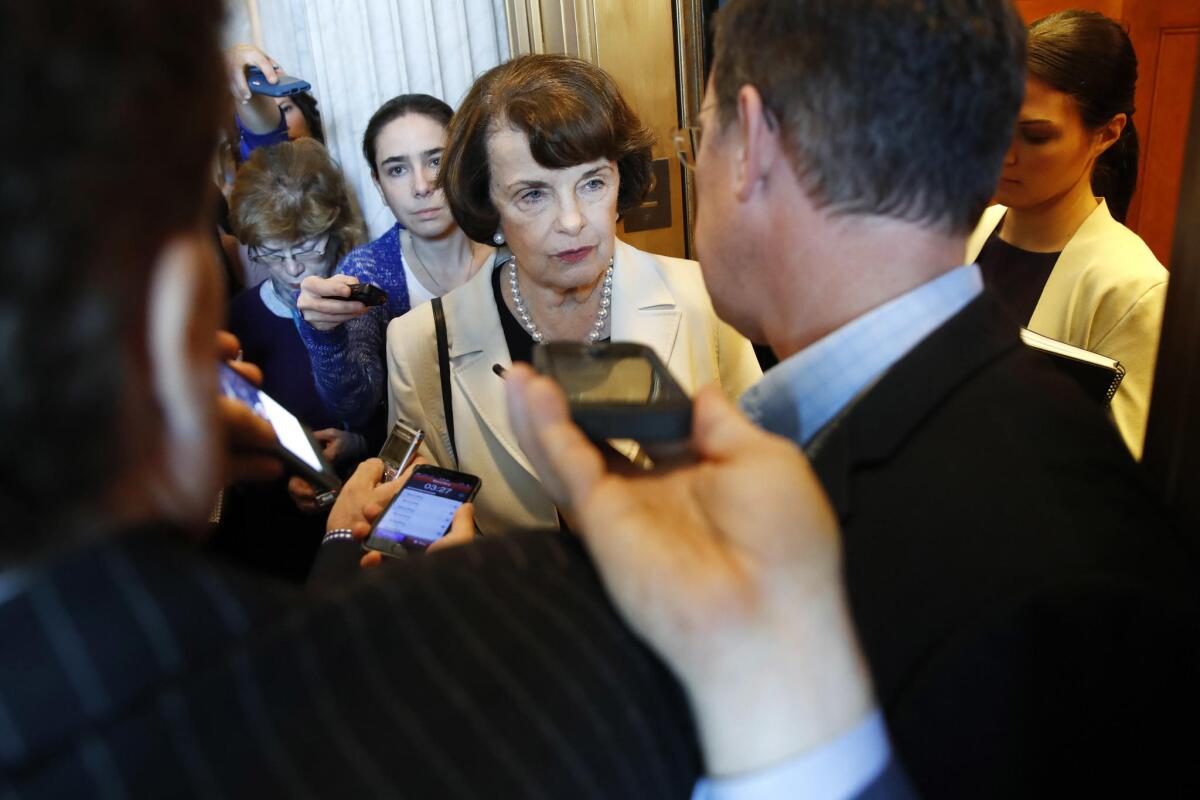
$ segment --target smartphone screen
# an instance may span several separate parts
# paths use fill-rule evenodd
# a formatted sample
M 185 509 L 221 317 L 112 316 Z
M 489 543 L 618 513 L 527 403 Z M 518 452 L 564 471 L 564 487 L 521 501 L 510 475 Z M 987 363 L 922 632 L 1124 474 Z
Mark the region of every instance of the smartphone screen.
M 222 363 L 218 366 L 222 393 L 244 403 L 256 414 L 269 422 L 274 430 L 280 446 L 298 462 L 312 471 L 304 477 L 317 479 L 324 489 L 336 488 L 340 483 L 327 463 L 321 456 L 312 438 L 298 418 L 276 401 L 251 383 L 226 364 Z
M 365 543 L 366 547 L 389 553 L 408 548 L 423 548 L 447 534 L 457 508 L 473 498 L 480 484 L 479 479 L 474 475 L 422 465 L 418 467 L 375 524 Z

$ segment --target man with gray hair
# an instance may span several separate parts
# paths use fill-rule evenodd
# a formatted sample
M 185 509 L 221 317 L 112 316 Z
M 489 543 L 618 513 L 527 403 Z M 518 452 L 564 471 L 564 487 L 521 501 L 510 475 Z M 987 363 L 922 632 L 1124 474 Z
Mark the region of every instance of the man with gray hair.
M 991 197 L 1016 120 L 1024 85 L 1024 27 L 1007 0 L 732 0 L 715 19 L 714 61 L 694 141 L 698 203 L 696 241 L 706 282 L 718 314 L 752 340 L 769 344 L 782 361 L 742 398 L 742 407 L 763 426 L 804 446 L 840 518 L 849 603 L 893 745 L 919 791 L 933 797 L 1026 796 L 1144 781 L 1149 763 L 1186 764 L 1181 740 L 1168 733 L 1167 708 L 1195 719 L 1197 651 L 1194 576 L 1159 503 L 1101 410 L 1076 385 L 1018 342 L 1018 326 L 983 288 L 978 267 L 964 263 L 965 241 Z

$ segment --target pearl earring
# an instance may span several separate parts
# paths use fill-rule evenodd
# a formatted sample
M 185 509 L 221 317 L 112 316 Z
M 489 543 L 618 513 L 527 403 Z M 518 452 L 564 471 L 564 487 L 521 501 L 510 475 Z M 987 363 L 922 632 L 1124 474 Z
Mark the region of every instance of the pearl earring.
M 495 245 L 500 246 L 504 245 L 506 240 L 504 235 L 501 231 L 497 231 L 492 238 Z

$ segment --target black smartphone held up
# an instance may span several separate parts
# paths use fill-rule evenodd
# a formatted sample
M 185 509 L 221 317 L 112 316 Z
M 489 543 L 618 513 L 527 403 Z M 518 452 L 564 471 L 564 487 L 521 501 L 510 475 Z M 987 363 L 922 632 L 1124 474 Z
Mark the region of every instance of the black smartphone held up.
M 246 76 L 248 87 L 252 93 L 275 97 L 282 97 L 306 92 L 311 89 L 311 85 L 302 79 L 287 75 L 279 75 L 277 83 L 273 84 L 268 81 L 260 69 L 256 67 L 246 67 Z
M 384 290 L 370 283 L 358 283 L 350 285 L 350 295 L 345 297 L 338 295 L 322 296 L 326 299 L 340 300 L 348 302 L 357 301 L 369 307 L 385 304 L 389 297 Z
M 405 469 L 416 455 L 419 447 L 424 438 L 423 431 L 409 426 L 402 422 L 397 421 L 393 425 L 388 437 L 378 455 L 384 464 L 383 481 L 393 481 Z
M 533 363 L 536 370 L 556 380 L 566 393 L 573 421 L 594 441 L 629 439 L 645 444 L 682 442 L 689 438 L 691 431 L 692 402 L 651 348 L 641 344 L 626 342 L 588 344 L 568 342 L 553 342 L 533 346 Z
M 364 549 L 376 550 L 386 555 L 399 556 L 411 550 L 423 550 L 448 532 L 455 513 L 460 506 L 474 498 L 480 487 L 481 481 L 477 476 L 423 464 L 415 469 L 409 479 L 377 520 L 363 544 Z
M 289 468 L 313 485 L 318 492 L 332 492 L 340 488 L 342 482 L 331 465 L 322 455 L 322 447 L 314 438 L 310 430 L 305 426 L 289 411 L 226 364 L 219 363 L 219 376 L 222 393 L 246 404 L 256 414 L 269 422 L 275 431 L 280 455 Z

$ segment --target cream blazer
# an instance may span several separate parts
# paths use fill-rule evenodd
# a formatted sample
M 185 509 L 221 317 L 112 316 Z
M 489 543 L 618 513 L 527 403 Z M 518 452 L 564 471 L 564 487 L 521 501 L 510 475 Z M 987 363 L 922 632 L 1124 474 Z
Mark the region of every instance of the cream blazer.
M 1110 407 L 1118 429 L 1135 458 L 1141 458 L 1169 274 L 1139 237 L 1112 217 L 1103 200 L 1073 235 L 1053 268 L 1027 327 L 1038 333 L 1119 360 L 1127 372 Z M 967 261 L 972 263 L 1005 214 L 1005 206 L 992 206 L 986 210 L 980 224 L 968 241 Z
M 540 485 L 535 471 L 519 446 L 508 417 L 502 379 L 492 371 L 493 364 L 512 365 L 493 294 L 490 268 L 481 269 L 472 279 L 443 297 L 447 328 L 458 467 L 451 456 L 448 433 L 444 429 L 432 307 L 428 302 L 393 320 L 387 330 L 389 421 L 402 420 L 426 431 L 423 455 L 434 463 L 477 475 L 483 480 L 476 502 L 476 522 L 486 535 L 514 530 L 558 528 L 556 509 Z M 635 341 L 652 347 L 688 393 L 718 380 L 728 396 L 735 398 L 762 376 L 750 342 L 716 317 L 697 263 L 642 252 L 618 240 L 615 247 L 611 323 L 612 341 Z

